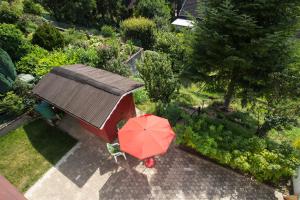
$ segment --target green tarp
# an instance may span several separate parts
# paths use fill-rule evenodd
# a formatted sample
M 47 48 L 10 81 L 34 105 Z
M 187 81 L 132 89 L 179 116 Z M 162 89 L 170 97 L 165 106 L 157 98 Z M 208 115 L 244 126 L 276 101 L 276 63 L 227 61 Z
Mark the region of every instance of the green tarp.
M 54 112 L 51 108 L 51 105 L 44 101 L 41 102 L 41 103 L 34 106 L 34 108 L 37 112 L 41 114 L 43 118 L 47 119 L 51 119 L 55 118 L 56 114 Z

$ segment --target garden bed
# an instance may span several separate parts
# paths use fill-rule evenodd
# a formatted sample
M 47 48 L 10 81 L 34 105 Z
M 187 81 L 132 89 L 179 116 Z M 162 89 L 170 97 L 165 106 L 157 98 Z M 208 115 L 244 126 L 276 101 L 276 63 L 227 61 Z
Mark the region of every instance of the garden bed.
M 49 168 L 57 163 L 63 155 L 75 145 L 76 140 L 64 132 L 56 128 L 49 125 L 43 120 L 40 119 L 24 125 L 12 131 L 5 135 L 0 137 L 0 173 L 3 175 L 22 192 L 24 192 L 40 178 Z

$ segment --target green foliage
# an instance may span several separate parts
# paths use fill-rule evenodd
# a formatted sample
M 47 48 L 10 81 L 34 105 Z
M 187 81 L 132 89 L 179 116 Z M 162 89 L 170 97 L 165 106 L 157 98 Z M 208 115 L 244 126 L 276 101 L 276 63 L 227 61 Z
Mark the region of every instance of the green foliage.
M 136 18 L 130 18 L 123 21 L 121 25 L 123 36 L 126 40 L 132 40 L 135 44 L 139 46 L 140 44 L 143 48 L 147 49 L 150 49 L 153 45 L 155 41 L 154 31 L 155 27 L 155 26 L 154 22 L 146 18 L 140 17 Z
M 48 56 L 41 58 L 38 62 L 38 66 L 36 66 L 35 71 L 35 75 L 40 76 L 42 76 L 46 74 L 51 71 L 52 68 L 55 67 L 65 65 L 76 64 L 77 62 L 78 61 L 74 58 L 69 58 L 64 52 L 60 51 L 52 51 Z
M 16 72 L 15 67 L 10 57 L 4 50 L 0 48 L 0 94 L 8 91 L 11 89 L 16 77 Z
M 44 25 L 39 26 L 35 33 L 33 35 L 32 39 L 32 43 L 35 44 L 39 45 L 39 46 L 48 50 L 52 50 L 54 49 L 63 47 L 65 43 L 63 35 L 52 25 L 48 23 L 42 24 Z
M 113 59 L 109 60 L 106 64 L 107 65 L 103 65 L 101 68 L 108 71 L 119 74 L 120 75 L 125 76 L 127 77 L 131 75 L 131 72 L 129 66 L 123 63 L 122 60 L 118 59 Z
M 22 57 L 20 61 L 16 63 L 16 69 L 18 73 L 22 73 L 36 75 L 35 73 L 35 69 L 38 68 L 39 64 L 39 61 L 43 58 L 47 57 L 49 55 L 48 51 L 38 46 L 34 46 L 34 47 L 31 52 L 26 55 L 27 56 Z
M 52 68 L 58 66 L 71 64 L 75 64 L 79 60 L 79 56 L 69 52 L 67 53 L 64 52 L 60 50 L 56 50 L 52 52 L 49 52 L 42 48 L 35 46 L 35 48 L 30 53 L 25 56 L 18 62 L 16 66 L 18 73 L 29 73 L 35 76 L 42 76 L 49 72 Z
M 17 10 L 14 6 L 9 5 L 9 3 L 7 2 L 0 2 L 0 23 L 2 23 L 15 24 L 18 20 L 21 14 L 21 12 Z
M 139 0 L 136 5 L 134 11 L 136 16 L 142 16 L 153 20 L 160 26 L 164 24 L 164 23 L 168 23 L 171 17 L 171 11 L 170 7 L 166 1 L 164 0 Z
M 25 106 L 23 102 L 23 98 L 19 96 L 12 92 L 8 92 L 0 102 L 0 114 L 4 114 L 8 116 L 17 116 L 21 114 L 22 114 L 25 109 Z
M 89 40 L 88 36 L 87 35 L 84 31 L 79 31 L 73 28 L 72 29 L 68 29 L 62 33 L 64 36 L 65 43 L 68 44 L 75 46 L 83 46 L 84 43 Z
M 66 22 L 71 23 L 85 25 L 90 25 L 94 23 L 96 19 L 95 16 L 97 16 L 97 7 L 96 0 L 77 0 L 73 1 L 65 0 L 42 0 L 42 4 L 44 7 L 49 9 L 51 13 L 57 20 Z
M 162 31 L 158 31 L 155 36 L 156 40 L 153 48 L 156 51 L 162 52 L 168 54 L 172 62 L 172 68 L 174 73 L 180 74 L 184 68 L 184 66 L 188 63 L 189 57 L 189 47 L 187 44 L 186 37 L 185 39 L 184 34 L 180 33 L 176 34 L 176 33 Z
M 130 12 L 128 8 L 130 1 L 118 0 L 110 1 L 112 0 L 97 0 L 97 11 L 100 15 L 100 20 L 105 24 L 113 24 L 121 22 L 119 21 L 127 18 L 130 16 Z
M 146 90 L 144 89 L 139 89 L 138 91 L 134 92 L 134 96 L 135 104 L 141 104 L 149 100 L 149 97 Z
M 280 144 L 272 142 L 269 140 L 260 138 L 251 134 L 247 134 L 244 132 L 237 132 L 228 128 L 224 120 L 216 120 L 205 115 L 202 115 L 196 119 L 190 120 L 184 125 L 176 125 L 177 137 L 177 142 L 194 149 L 200 153 L 220 163 L 231 167 L 253 176 L 260 181 L 266 182 L 270 182 L 276 185 L 281 183 L 281 181 L 286 181 L 292 177 L 300 163 L 299 153 L 285 143 Z
M 32 0 L 24 0 L 23 3 L 23 11 L 26 13 L 28 13 L 36 15 L 41 15 L 43 12 L 43 7 L 38 3 L 36 3 Z
M 237 93 L 244 94 L 245 98 L 252 97 L 246 93 L 253 90 L 256 94 L 264 89 L 271 73 L 279 72 L 286 68 L 291 60 L 291 44 L 288 42 L 293 35 L 296 18 L 298 15 L 299 1 L 295 0 L 265 3 L 264 1 L 244 2 L 237 0 L 231 0 L 222 1 L 218 0 L 208 1 L 206 11 L 203 19 L 197 23 L 193 45 L 193 58 L 194 64 L 187 68 L 188 75 L 198 80 L 203 80 L 212 84 L 218 84 L 223 87 L 226 85 L 224 100 L 224 107 L 227 109 L 232 99 Z
M 105 25 L 101 27 L 101 34 L 105 37 L 112 37 L 116 35 L 115 29 L 111 26 Z
M 0 24 L 0 48 L 1 48 L 7 52 L 9 54 L 13 61 L 15 61 L 19 60 L 22 56 L 26 54 L 27 49 L 26 48 L 26 44 L 27 42 L 24 36 L 20 30 L 14 25 L 10 24 Z
M 91 48 L 85 49 L 81 47 L 77 48 L 69 48 L 65 50 L 67 57 L 73 60 L 74 60 L 74 62 L 89 65 L 87 66 L 97 67 L 99 60 L 98 53 L 96 49 L 95 48 Z
M 161 105 L 161 104 L 156 107 L 156 109 L 155 114 L 157 115 L 165 118 L 168 119 L 172 126 L 175 126 L 177 122 L 181 119 L 185 117 L 185 115 L 184 111 L 182 111 L 178 104 L 174 103 L 170 103 L 166 105 Z
M 155 102 L 169 103 L 171 99 L 178 87 L 177 79 L 172 72 L 171 63 L 169 59 L 166 55 L 151 51 L 145 51 L 142 60 L 137 63 L 137 68 L 141 77 L 145 83 L 145 87 L 151 100 Z

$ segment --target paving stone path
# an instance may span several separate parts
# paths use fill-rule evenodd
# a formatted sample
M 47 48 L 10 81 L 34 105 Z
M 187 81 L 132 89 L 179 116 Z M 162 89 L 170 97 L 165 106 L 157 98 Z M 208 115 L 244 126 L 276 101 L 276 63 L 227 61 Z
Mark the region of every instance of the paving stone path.
M 63 120 L 61 127 L 68 130 L 68 132 L 80 141 L 56 166 L 51 169 L 34 185 L 26 192 L 25 196 L 30 200 L 48 200 L 52 199 L 59 200 L 106 200 L 118 199 L 122 200 L 131 199 L 155 199 L 159 200 L 168 199 L 193 199 L 202 200 L 235 199 L 260 200 L 276 199 L 274 189 L 253 181 L 232 171 L 210 162 L 187 153 L 175 147 L 171 147 L 167 154 L 158 158 L 155 168 L 149 169 L 144 167 L 141 162 L 134 158 L 129 156 L 127 162 L 121 158 L 117 165 L 107 152 L 105 143 L 81 129 L 73 119 L 69 118 Z

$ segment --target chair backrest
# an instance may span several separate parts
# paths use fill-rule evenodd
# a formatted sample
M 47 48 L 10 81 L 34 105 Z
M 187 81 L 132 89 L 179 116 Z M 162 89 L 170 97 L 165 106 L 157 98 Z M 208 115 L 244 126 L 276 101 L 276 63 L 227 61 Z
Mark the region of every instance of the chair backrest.
M 107 143 L 107 148 L 110 154 L 113 154 L 118 152 L 117 148 L 116 148 L 113 146 L 111 145 L 113 144 Z

